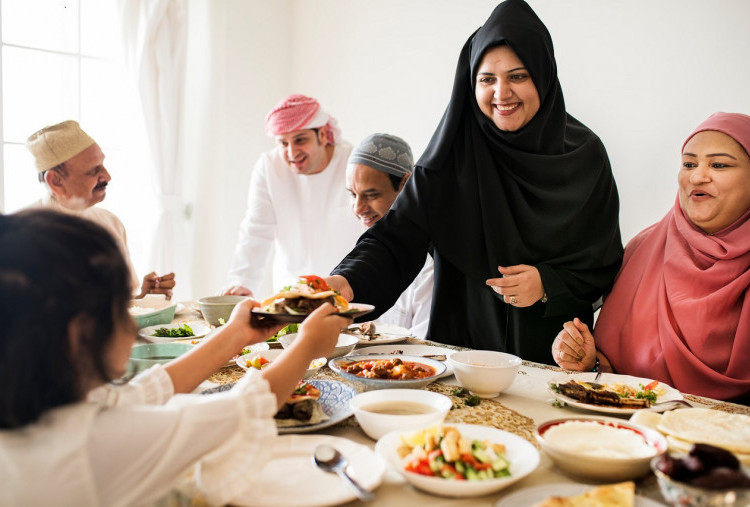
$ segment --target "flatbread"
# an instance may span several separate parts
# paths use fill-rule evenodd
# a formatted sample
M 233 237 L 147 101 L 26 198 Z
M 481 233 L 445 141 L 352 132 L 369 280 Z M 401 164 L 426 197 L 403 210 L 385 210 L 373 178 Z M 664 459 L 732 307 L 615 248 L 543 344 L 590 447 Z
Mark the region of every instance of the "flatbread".
M 735 414 L 704 408 L 685 408 L 667 412 L 662 415 L 657 428 L 661 432 L 668 436 L 691 443 L 701 442 L 724 448 L 734 453 L 750 455 L 750 417 L 742 414 Z
M 633 507 L 635 502 L 635 484 L 631 481 L 621 483 L 599 486 L 579 495 L 568 497 L 550 497 L 535 505 L 534 507 Z

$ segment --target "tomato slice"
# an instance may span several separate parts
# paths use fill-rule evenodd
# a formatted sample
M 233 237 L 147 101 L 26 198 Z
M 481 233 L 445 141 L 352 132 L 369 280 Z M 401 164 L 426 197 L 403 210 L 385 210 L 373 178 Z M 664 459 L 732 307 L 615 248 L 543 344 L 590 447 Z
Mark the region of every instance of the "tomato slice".
M 657 380 L 653 380 L 653 381 L 646 385 L 643 389 L 645 391 L 652 390 L 658 385 L 659 381 Z
M 330 290 L 330 288 L 326 282 L 321 277 L 314 275 L 307 275 L 299 277 L 302 279 L 311 287 L 315 290 L 322 291 Z

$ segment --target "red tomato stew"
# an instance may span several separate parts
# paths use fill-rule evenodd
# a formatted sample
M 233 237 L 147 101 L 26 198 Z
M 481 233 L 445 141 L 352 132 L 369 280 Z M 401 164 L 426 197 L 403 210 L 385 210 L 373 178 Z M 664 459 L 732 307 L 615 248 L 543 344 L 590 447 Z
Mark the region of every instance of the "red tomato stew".
M 436 368 L 418 362 L 404 361 L 398 358 L 385 360 L 368 360 L 353 362 L 342 366 L 343 371 L 362 377 L 378 379 L 399 380 L 420 379 L 436 375 Z

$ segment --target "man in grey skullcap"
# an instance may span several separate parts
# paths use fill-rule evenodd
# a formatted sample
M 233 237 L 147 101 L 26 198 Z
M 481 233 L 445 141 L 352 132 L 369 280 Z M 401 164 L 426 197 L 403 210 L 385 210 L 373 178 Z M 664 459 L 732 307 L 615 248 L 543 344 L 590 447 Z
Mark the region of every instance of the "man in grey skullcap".
M 104 165 L 105 156 L 99 146 L 79 125 L 76 121 L 69 120 L 54 125 L 48 126 L 34 133 L 27 139 L 26 146 L 34 158 L 39 181 L 47 187 L 49 196 L 30 206 L 48 208 L 61 212 L 77 215 L 92 221 L 105 228 L 116 240 L 130 269 L 133 289 L 137 291 L 140 284 L 140 293 L 134 296 L 140 298 L 148 294 L 164 294 L 170 299 L 175 285 L 175 273 L 159 276 L 153 272 L 145 276 L 141 285 L 131 262 L 128 250 L 124 225 L 114 214 L 95 205 L 104 200 L 111 177 Z
M 351 204 L 353 212 L 366 227 L 370 227 L 387 214 L 413 170 L 413 157 L 410 147 L 403 139 L 389 134 L 377 133 L 367 137 L 353 150 L 348 160 L 346 184 L 351 196 Z M 409 329 L 414 336 L 425 338 L 431 307 L 433 280 L 433 259 L 428 255 L 424 266 L 414 281 L 402 294 L 394 306 L 378 318 L 375 324 L 382 323 L 397 325 Z

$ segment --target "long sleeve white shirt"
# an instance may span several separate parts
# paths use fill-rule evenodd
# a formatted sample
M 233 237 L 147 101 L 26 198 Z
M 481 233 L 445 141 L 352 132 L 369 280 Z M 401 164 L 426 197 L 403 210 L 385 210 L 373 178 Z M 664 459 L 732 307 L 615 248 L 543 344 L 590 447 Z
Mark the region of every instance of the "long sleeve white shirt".
M 192 394 L 171 396 L 171 380 L 162 366 L 156 366 L 136 377 L 138 381 L 127 389 L 128 394 L 120 397 L 114 394 L 119 388 L 94 390 L 88 400 L 48 411 L 39 421 L 19 429 L 0 431 L 0 474 L 3 484 L 0 490 L 0 505 L 115 506 L 142 505 L 158 499 L 176 487 L 183 486 L 197 492 L 210 503 L 219 505 L 252 493 L 260 476 L 247 471 L 258 469 L 258 463 L 268 456 L 277 432 L 273 417 L 276 410 L 276 399 L 259 372 L 249 372 L 230 391 L 205 396 Z M 168 398 L 164 405 L 140 404 L 142 400 L 154 400 Z
M 349 194 L 346 188 L 345 174 L 347 161 L 352 148 L 347 142 L 339 142 L 327 167 L 319 173 L 310 175 L 297 175 L 284 161 L 278 148 L 264 153 L 255 164 L 251 177 L 246 214 L 241 224 L 228 278 L 228 285 L 241 285 L 256 292 L 262 281 L 268 258 L 273 248 L 274 256 L 272 281 L 274 290 L 294 281 L 301 275 L 314 275 L 325 276 L 351 251 L 364 228 L 351 211 Z
M 409 329 L 412 335 L 425 340 L 429 323 L 433 289 L 433 258 L 428 254 L 425 264 L 410 286 L 403 292 L 393 307 L 381 315 L 375 322 L 391 324 Z

